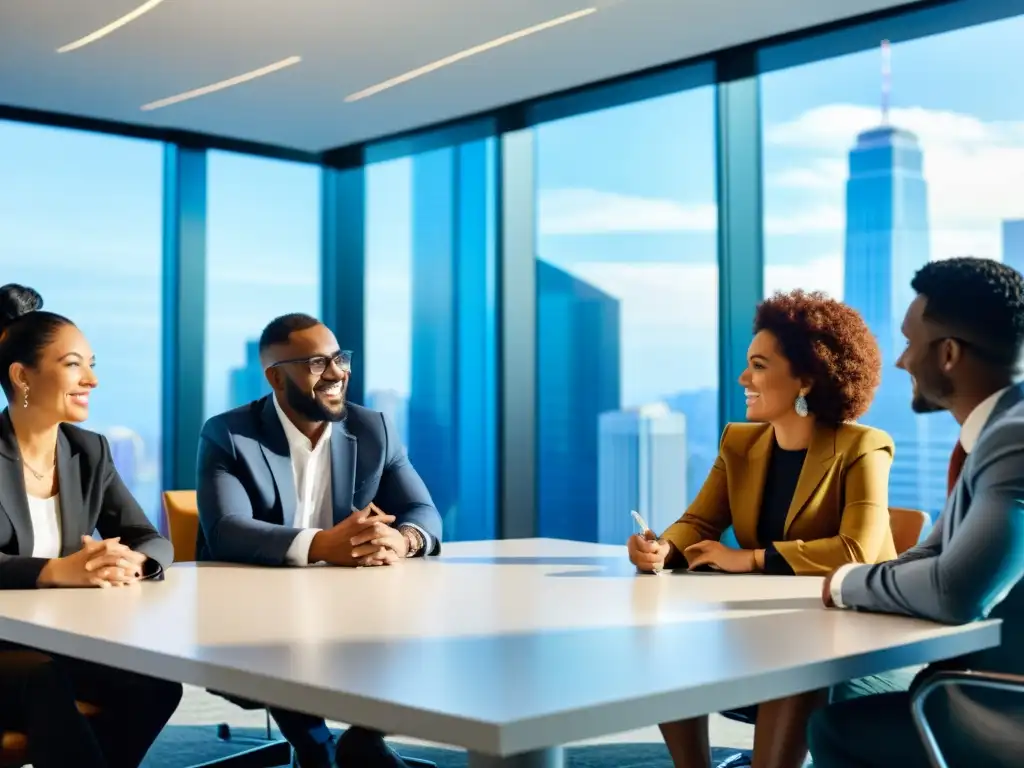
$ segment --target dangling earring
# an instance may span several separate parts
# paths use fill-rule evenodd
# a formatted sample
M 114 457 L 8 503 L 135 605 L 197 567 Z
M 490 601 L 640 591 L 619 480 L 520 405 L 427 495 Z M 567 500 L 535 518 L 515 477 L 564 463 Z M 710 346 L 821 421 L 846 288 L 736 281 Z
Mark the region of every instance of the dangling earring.
M 803 417 L 807 417 L 809 414 L 808 403 L 803 393 L 799 393 L 795 401 L 794 408 L 798 416 Z
M 26 385 L 23 390 L 23 408 L 27 408 L 29 404 L 28 399 L 29 401 L 29 389 Z

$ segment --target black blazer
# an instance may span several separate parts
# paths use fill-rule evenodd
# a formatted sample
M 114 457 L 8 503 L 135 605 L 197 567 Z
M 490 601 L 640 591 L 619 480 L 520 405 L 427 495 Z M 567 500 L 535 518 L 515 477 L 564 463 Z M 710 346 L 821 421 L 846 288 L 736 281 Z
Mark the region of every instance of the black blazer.
M 200 525 L 197 540 L 197 560 L 217 560 L 262 565 L 284 565 L 288 549 L 299 530 L 290 526 L 298 506 L 289 446 L 271 395 L 209 419 L 202 429 L 198 453 L 197 490 Z M 409 460 L 394 425 L 383 413 L 348 403 L 346 420 L 334 424 L 330 440 L 332 504 L 335 524 L 349 515 L 354 507 L 361 509 L 372 501 L 397 519 L 394 525 L 413 524 L 432 536 L 432 549 L 423 555 L 439 554 L 443 523 L 426 487 Z
M 56 462 L 60 488 L 61 556 L 73 554 L 81 548 L 81 537 L 97 531 L 104 538 L 120 537 L 122 543 L 148 557 L 145 574 L 150 577 L 158 575 L 173 562 L 173 548 L 169 541 L 160 536 L 121 479 L 113 463 L 108 442 L 102 435 L 63 423 L 58 430 Z M 36 587 L 39 575 L 48 560 L 31 556 L 34 540 L 19 449 L 9 414 L 6 408 L 0 415 L 0 589 L 28 589 Z

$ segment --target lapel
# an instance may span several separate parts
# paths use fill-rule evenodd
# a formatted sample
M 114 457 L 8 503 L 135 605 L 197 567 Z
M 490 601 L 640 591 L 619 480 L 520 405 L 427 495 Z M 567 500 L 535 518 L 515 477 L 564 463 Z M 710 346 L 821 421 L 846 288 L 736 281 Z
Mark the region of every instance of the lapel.
M 273 396 L 267 396 L 264 401 L 261 423 L 262 439 L 258 442 L 276 487 L 281 507 L 282 518 L 281 525 L 292 526 L 295 517 L 297 498 L 289 445 L 273 401 Z
M 80 467 L 80 455 L 72 452 L 70 444 L 62 430 L 58 430 L 57 449 L 57 466 L 59 486 L 59 503 L 62 547 L 61 554 L 66 556 L 81 549 L 81 535 L 93 532 L 82 530 L 81 521 L 87 520 L 88 516 L 84 501 Z
M 771 451 L 775 441 L 774 428 L 769 425 L 743 457 L 745 464 L 745 471 L 739 474 L 741 485 L 730 502 L 732 507 L 734 531 L 739 542 L 755 542 L 757 537 L 757 526 Z
M 331 463 L 331 481 L 333 512 L 333 520 L 336 525 L 351 513 L 353 503 L 357 449 L 357 439 L 347 431 L 344 420 L 333 425 L 330 441 Z
M 784 533 L 788 535 L 789 529 L 827 473 L 835 462 L 835 450 L 836 430 L 822 425 L 816 425 L 812 438 L 785 521 Z
M 0 417 L 0 507 L 11 521 L 18 547 L 17 554 L 25 556 L 31 555 L 34 545 L 34 540 L 20 454 L 8 410 L 4 409 Z
M 951 492 L 947 498 L 947 504 L 953 497 L 957 496 L 960 489 L 967 483 L 968 479 L 973 473 L 974 469 L 972 460 L 977 451 L 977 446 L 981 441 L 982 437 L 992 424 L 999 420 L 1006 411 L 1018 404 L 1024 399 L 1024 384 L 1019 383 L 1010 387 L 1001 395 L 976 440 L 974 449 L 967 455 L 959 476 Z

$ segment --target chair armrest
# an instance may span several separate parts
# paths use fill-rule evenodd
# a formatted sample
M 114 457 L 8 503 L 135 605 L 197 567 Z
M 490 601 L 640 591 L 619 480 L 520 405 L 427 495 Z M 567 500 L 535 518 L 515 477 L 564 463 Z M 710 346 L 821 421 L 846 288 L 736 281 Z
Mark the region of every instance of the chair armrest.
M 1006 673 L 963 671 L 940 671 L 926 678 L 913 693 L 911 699 L 911 708 L 913 720 L 924 743 L 929 760 L 933 768 L 949 768 L 936 741 L 933 731 L 924 714 L 924 709 L 927 698 L 937 689 L 949 687 L 971 687 L 1014 692 L 1024 695 L 1024 676 Z

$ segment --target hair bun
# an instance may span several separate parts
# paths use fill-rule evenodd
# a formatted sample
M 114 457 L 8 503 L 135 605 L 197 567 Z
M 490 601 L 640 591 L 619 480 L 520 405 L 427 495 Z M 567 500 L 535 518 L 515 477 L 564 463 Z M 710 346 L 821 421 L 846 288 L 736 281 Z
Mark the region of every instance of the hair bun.
M 13 321 L 27 314 L 40 309 L 43 305 L 43 300 L 40 294 L 32 288 L 12 283 L 0 287 L 0 330 L 7 327 Z

